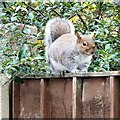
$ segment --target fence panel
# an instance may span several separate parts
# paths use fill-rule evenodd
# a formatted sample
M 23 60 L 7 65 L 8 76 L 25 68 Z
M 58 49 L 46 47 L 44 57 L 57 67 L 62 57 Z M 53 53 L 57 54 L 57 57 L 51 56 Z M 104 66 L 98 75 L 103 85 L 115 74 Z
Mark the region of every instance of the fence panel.
M 107 85 L 107 81 L 106 78 L 87 78 L 89 79 L 84 79 L 83 87 L 82 96 L 82 102 L 83 108 L 82 112 L 83 118 L 102 118 L 107 117 L 109 118 L 110 105 L 109 96 L 109 92 L 107 88 L 106 90 Z
M 14 93 L 13 96 L 13 114 L 14 118 L 34 118 L 32 117 L 39 118 L 41 116 L 40 113 L 40 107 L 41 109 L 40 102 L 40 93 L 41 95 L 40 88 L 40 80 L 36 80 L 32 79 L 34 80 L 25 80 L 24 83 L 21 84 L 14 82 L 13 93 Z
M 38 76 L 34 77 L 30 76 L 23 77 L 24 83 L 19 84 L 14 82 L 13 85 L 13 91 L 12 95 L 13 99 L 13 103 L 12 108 L 13 106 L 12 114 L 13 112 L 13 118 L 119 118 L 120 116 L 120 95 L 118 94 L 120 91 L 119 71 L 115 74 L 111 73 L 105 74 L 106 73 L 101 73 L 94 75 L 95 74 L 88 75 L 89 73 L 78 75 L 67 75 L 63 77 L 57 77 L 53 76 L 49 77 L 44 77 Z

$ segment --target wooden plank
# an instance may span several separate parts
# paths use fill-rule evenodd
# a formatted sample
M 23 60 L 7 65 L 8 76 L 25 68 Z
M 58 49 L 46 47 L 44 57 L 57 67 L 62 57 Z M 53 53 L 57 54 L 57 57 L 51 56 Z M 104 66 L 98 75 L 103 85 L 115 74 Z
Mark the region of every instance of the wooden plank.
M 44 81 L 44 87 L 43 88 L 44 92 L 43 96 L 44 94 L 43 99 L 44 103 L 43 104 L 43 116 L 41 117 L 46 118 L 51 118 L 51 99 L 50 88 L 50 84 L 49 86 L 50 79 L 44 79 L 43 83 Z
M 13 113 L 12 117 L 15 118 L 19 118 L 20 114 L 20 84 L 19 84 L 15 82 L 13 82 L 13 107 L 12 111 L 13 109 Z
M 41 79 L 40 86 L 40 118 L 44 118 L 44 93 L 45 95 L 44 90 L 45 92 L 44 88 L 45 90 L 44 79 Z
M 105 77 L 107 78 L 103 78 L 105 79 L 104 84 L 104 88 L 103 101 L 103 114 L 104 118 L 110 118 L 110 104 L 111 106 L 110 99 L 110 95 L 111 97 L 110 90 L 110 82 L 109 77 Z
M 82 94 L 83 86 L 83 82 L 82 78 L 77 78 L 76 87 L 76 118 L 82 118 Z
M 103 77 L 116 76 L 120 76 L 120 71 L 108 71 L 104 72 L 83 72 L 77 73 L 71 74 L 73 73 L 67 73 L 63 76 L 53 75 L 47 75 L 43 74 L 45 75 L 40 74 L 30 75 L 29 74 L 27 75 L 18 75 L 21 76 L 22 79 L 23 77 L 24 76 L 24 78 L 34 78 L 32 79 L 37 78 L 49 78 L 47 79 L 54 78 L 58 78 L 56 79 L 61 78 L 59 79 L 64 78 L 62 79 L 67 78 L 71 78 L 75 77 L 80 78 L 78 77 L 82 78 L 80 77 L 86 77 L 84 78 L 89 77 Z
M 72 107 L 72 118 L 76 118 L 76 112 L 77 108 L 75 107 L 77 107 L 76 103 L 76 99 L 77 89 L 77 78 L 75 77 L 73 77 L 72 82 L 72 90 L 73 88 L 72 95 L 72 104 L 73 102 Z
M 19 110 L 20 109 L 19 117 L 22 118 L 40 118 L 40 80 L 31 79 L 27 81 L 25 81 L 25 79 L 23 84 L 20 84 L 20 103 L 16 103 L 15 105 L 17 104 L 21 105 L 20 106 Z
M 73 103 L 72 108 L 72 118 L 82 118 L 82 78 L 79 78 L 73 77 L 72 81 L 73 83 L 72 82 L 73 86 L 73 90 L 72 94 L 73 98 L 72 96 Z
M 119 118 L 119 83 L 118 79 L 112 76 L 110 78 L 110 96 L 111 94 L 110 99 L 111 104 L 110 109 L 110 118 Z
M 105 99 L 110 99 L 108 98 L 106 98 L 105 95 L 107 91 L 105 93 L 106 82 L 106 78 L 87 78 L 89 79 L 84 79 L 83 86 L 82 101 L 82 114 L 83 116 L 81 117 L 86 118 L 104 118 L 104 114 L 108 114 L 104 112 L 108 112 L 110 111 L 105 111 L 105 107 L 107 103 L 108 105 L 107 104 L 108 108 L 109 109 L 110 109 L 109 102 L 108 100 L 105 101 Z
M 51 79 L 49 80 L 45 80 L 45 84 L 44 105 L 44 118 L 71 118 L 72 116 L 72 81 L 69 79 Z

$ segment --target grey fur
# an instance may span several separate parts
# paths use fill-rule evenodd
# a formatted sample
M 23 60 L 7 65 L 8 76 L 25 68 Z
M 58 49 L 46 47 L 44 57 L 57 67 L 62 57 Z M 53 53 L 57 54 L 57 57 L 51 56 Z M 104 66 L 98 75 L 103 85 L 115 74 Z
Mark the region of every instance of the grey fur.
M 51 70 L 53 74 L 59 74 L 64 71 L 68 71 L 72 73 L 83 71 L 86 72 L 91 62 L 92 56 L 93 55 L 87 55 L 82 53 L 78 47 L 77 44 L 77 39 L 78 39 L 76 35 L 75 36 L 75 31 L 74 26 L 70 21 L 63 19 L 59 18 L 55 18 L 53 19 L 48 21 L 47 25 L 46 23 L 45 34 L 45 42 L 46 48 L 45 46 L 46 52 L 46 60 L 50 65 Z
M 74 26 L 70 21 L 63 18 L 62 18 L 56 17 L 58 18 L 54 18 L 48 21 L 46 25 L 44 37 L 45 47 L 46 45 L 45 49 L 46 53 L 45 51 L 46 59 L 46 60 L 49 64 L 50 63 L 48 54 L 48 50 L 51 44 L 58 38 L 62 35 L 68 33 L 75 34 L 75 30 Z M 61 24 L 61 26 L 56 27 L 56 23 L 59 24 Z M 63 29 L 64 28 L 66 29 Z
M 77 37 L 74 35 L 68 34 L 64 34 L 51 44 L 50 48 L 48 49 L 48 53 L 50 61 L 50 65 L 51 63 L 53 67 L 52 69 L 52 73 L 57 74 L 58 74 L 63 71 L 68 71 L 72 73 L 79 72 L 81 71 L 86 72 L 91 62 L 92 55 L 90 55 L 82 54 L 77 46 Z M 64 41 L 65 39 L 66 41 L 65 43 Z M 64 37 L 64 40 L 63 39 Z

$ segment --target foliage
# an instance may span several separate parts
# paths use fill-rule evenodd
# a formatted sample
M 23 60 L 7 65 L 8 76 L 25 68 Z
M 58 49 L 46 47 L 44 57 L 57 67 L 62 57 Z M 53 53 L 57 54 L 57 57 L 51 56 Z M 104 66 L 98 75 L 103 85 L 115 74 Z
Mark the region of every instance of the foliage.
M 16 76 L 23 73 L 28 74 L 36 74 L 49 73 L 49 69 L 45 62 L 44 50 L 44 46 L 43 42 L 44 29 L 47 21 L 52 18 L 57 16 L 62 17 L 69 19 L 74 23 L 76 30 L 84 34 L 88 34 L 90 32 L 95 31 L 95 40 L 98 49 L 95 54 L 91 65 L 89 71 L 119 70 L 120 64 L 120 30 L 119 26 L 120 20 L 119 21 L 120 12 L 120 8 L 119 4 L 107 2 L 82 2 L 84 3 L 76 2 L 57 2 L 53 3 L 49 2 L 44 2 L 36 1 L 32 0 L 31 2 L 1 2 L 2 4 L 0 6 L 2 10 L 1 19 L 2 23 L 0 25 L 1 28 L 0 33 L 0 40 L 1 46 L 0 51 L 1 67 L 2 71 L 8 78 L 12 78 L 16 79 Z M 21 30 L 18 26 L 18 23 L 26 25 L 36 26 L 39 32 L 36 34 L 32 34 L 31 29 L 23 27 Z M 35 43 L 29 41 L 31 38 L 35 40 Z M 37 47 L 36 51 L 32 50 Z M 7 23 L 12 23 L 10 25 Z
M 4 32 L 0 33 L 2 34 L 1 40 L 3 40 L 3 42 L 1 42 L 2 46 L 1 47 L 1 52 L 2 68 L 2 72 L 10 79 L 15 79 L 19 77 L 15 77 L 19 74 L 39 74 L 43 73 L 47 70 L 47 66 L 45 62 L 44 53 L 44 45 L 37 42 L 33 43 L 31 43 L 27 40 L 33 39 L 37 41 L 37 37 L 31 34 L 29 34 L 30 29 L 25 27 L 24 30 L 21 31 L 19 24 L 7 24 L 7 26 L 5 25 L 2 29 L 6 30 L 5 31 L 5 34 Z M 39 52 L 36 51 L 36 47 L 39 46 Z M 35 53 L 37 52 L 37 54 Z M 23 31 L 25 32 L 22 32 Z

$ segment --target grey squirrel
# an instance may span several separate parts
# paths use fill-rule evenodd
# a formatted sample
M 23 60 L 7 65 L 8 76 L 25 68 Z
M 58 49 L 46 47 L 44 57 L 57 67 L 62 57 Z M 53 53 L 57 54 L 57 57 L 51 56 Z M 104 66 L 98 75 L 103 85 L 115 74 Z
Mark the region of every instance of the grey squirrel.
M 79 32 L 75 34 L 75 30 L 74 25 L 70 21 L 63 18 L 53 18 L 47 22 L 45 30 L 45 42 L 46 48 L 45 46 L 46 56 L 46 60 L 49 64 L 52 72 L 54 74 L 59 74 L 64 71 L 68 71 L 71 73 L 78 73 L 82 71 L 83 72 L 87 72 L 87 70 L 91 62 L 92 57 L 94 52 L 95 44 L 94 39 L 94 35 L 95 34 L 83 35 L 80 33 Z

